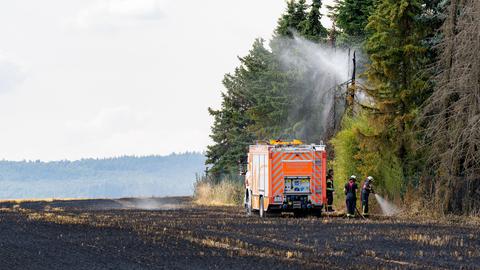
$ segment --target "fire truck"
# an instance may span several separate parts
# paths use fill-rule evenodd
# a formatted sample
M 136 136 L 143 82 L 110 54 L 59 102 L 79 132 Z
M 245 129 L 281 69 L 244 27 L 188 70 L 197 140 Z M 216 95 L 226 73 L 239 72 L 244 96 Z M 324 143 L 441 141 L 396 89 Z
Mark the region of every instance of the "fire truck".
M 245 175 L 245 194 L 244 199 L 246 212 L 250 215 L 254 211 L 259 213 L 260 217 L 265 217 L 271 213 L 294 212 L 295 214 L 308 213 L 320 216 L 323 206 L 327 203 L 326 192 L 326 150 L 324 144 L 314 144 L 308 145 L 298 140 L 288 141 L 272 140 L 268 143 L 259 143 L 249 146 L 247 171 Z

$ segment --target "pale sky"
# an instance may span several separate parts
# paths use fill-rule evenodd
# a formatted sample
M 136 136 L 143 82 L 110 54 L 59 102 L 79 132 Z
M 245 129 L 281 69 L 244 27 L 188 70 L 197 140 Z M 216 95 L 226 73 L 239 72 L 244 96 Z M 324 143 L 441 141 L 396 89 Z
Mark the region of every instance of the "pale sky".
M 257 36 L 269 40 L 279 18 L 286 6 L 283 0 L 196 0 L 17 0 L 0 2 L 0 159 L 13 160 L 52 160 L 131 155 L 168 154 L 172 152 L 204 151 L 211 142 L 209 136 L 212 119 L 208 114 L 207 107 L 219 108 L 221 100 L 220 94 L 223 89 L 221 82 L 224 74 L 233 71 L 238 64 L 237 56 L 245 56 Z

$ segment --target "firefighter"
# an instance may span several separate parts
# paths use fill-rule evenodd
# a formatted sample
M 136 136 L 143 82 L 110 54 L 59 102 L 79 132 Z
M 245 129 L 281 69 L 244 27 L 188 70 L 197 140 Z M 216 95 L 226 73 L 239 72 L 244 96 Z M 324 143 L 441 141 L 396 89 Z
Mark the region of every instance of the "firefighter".
M 333 197 L 334 189 L 333 180 L 333 176 L 329 174 L 328 174 L 326 178 L 326 183 L 327 207 L 327 212 L 333 212 L 334 210 L 332 204 L 333 206 Z
M 344 191 L 346 196 L 347 217 L 355 217 L 356 203 L 356 195 L 358 191 L 358 187 L 356 183 L 356 177 L 357 176 L 353 175 L 349 178 L 349 180 L 345 185 Z
M 329 169 L 327 173 L 327 177 L 330 176 L 332 177 L 332 181 L 333 179 L 334 173 L 333 169 Z
M 368 176 L 365 181 L 362 187 L 361 194 L 361 199 L 363 212 L 363 216 L 368 216 L 369 214 L 369 208 L 368 201 L 370 193 L 373 193 L 374 195 L 373 185 L 374 179 L 372 176 Z

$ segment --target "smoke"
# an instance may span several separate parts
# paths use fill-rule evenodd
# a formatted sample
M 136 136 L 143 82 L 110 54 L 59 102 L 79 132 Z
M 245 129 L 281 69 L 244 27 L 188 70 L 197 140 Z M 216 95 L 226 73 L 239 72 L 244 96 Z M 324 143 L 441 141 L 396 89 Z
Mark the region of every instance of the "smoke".
M 142 198 L 120 199 L 114 201 L 118 203 L 125 209 L 130 209 L 153 210 L 173 210 L 183 208 L 187 206 L 185 198 L 181 197 L 167 197 L 163 198 Z
M 293 95 L 296 101 L 289 110 L 289 119 L 295 123 L 290 133 L 296 137 L 309 142 L 318 142 L 326 139 L 333 134 L 333 130 L 336 126 L 344 109 L 344 102 L 342 98 L 345 87 L 338 88 L 336 87 L 345 82 L 349 79 L 350 59 L 348 50 L 337 48 L 333 48 L 327 45 L 314 43 L 303 38 L 295 34 L 293 39 L 282 39 L 275 41 L 272 47 L 282 66 L 285 70 L 292 73 L 298 81 L 292 91 Z
M 380 195 L 376 194 L 375 193 L 375 197 L 382 210 L 383 214 L 387 216 L 391 216 L 395 215 L 399 213 L 399 210 L 395 205 L 381 197 Z

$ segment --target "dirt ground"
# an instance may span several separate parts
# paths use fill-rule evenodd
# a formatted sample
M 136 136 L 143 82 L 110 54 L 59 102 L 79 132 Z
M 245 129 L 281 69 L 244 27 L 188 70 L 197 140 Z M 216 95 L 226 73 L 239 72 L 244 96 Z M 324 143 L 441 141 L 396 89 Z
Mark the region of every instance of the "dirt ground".
M 255 216 L 247 218 L 241 208 L 233 207 L 203 207 L 192 205 L 189 198 L 94 200 L 40 202 L 0 202 L 0 269 L 230 269 L 444 269 L 480 269 L 480 230 L 479 226 L 378 218 L 368 220 L 325 217 L 320 218 L 310 217 L 299 218 L 283 217 L 261 219 Z

